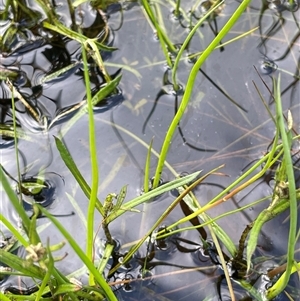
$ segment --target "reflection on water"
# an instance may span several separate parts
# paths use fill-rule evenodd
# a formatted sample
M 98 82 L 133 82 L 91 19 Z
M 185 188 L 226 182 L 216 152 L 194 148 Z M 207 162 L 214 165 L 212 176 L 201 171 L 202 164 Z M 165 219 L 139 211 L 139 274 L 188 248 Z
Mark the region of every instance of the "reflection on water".
M 224 163 L 223 176 L 212 175 L 205 185 L 200 186 L 193 191 L 202 206 L 239 176 L 245 167 L 266 152 L 274 136 L 274 126 L 252 82 L 269 102 L 269 108 L 274 113 L 273 98 L 260 79 L 257 70 L 272 92 L 272 77 L 280 74 L 284 110 L 290 109 L 293 115 L 295 132 L 299 131 L 300 118 L 299 89 L 299 18 L 298 3 L 294 1 L 257 1 L 252 3 L 243 17 L 227 36 L 223 43 L 259 25 L 259 29 L 246 37 L 225 45 L 213 52 L 198 74 L 190 102 L 171 144 L 167 162 L 179 173 L 200 170 L 206 172 Z M 52 215 L 56 215 L 84 249 L 85 219 L 88 204 L 86 198 L 62 161 L 55 146 L 53 135 L 58 136 L 65 128 L 68 121 L 84 103 L 86 97 L 80 44 L 48 30 L 37 31 L 38 23 L 30 24 L 25 20 L 17 29 L 17 34 L 7 41 L 2 49 L 0 71 L 13 82 L 14 91 L 1 76 L 0 97 L 0 158 L 13 186 L 17 187 L 18 178 L 14 148 L 11 99 L 13 95 L 16 107 L 18 153 L 25 205 L 31 215 L 31 202 L 43 202 Z M 148 144 L 154 135 L 153 149 L 159 151 L 169 125 L 179 106 L 189 73 L 195 58 L 189 55 L 199 53 L 210 42 L 238 5 L 237 1 L 227 1 L 213 18 L 204 23 L 190 42 L 182 60 L 179 64 L 177 76 L 180 89 L 175 91 L 163 52 L 140 7 L 135 3 L 115 4 L 108 7 L 107 16 L 85 4 L 76 10 L 73 22 L 82 22 L 84 34 L 101 39 L 105 37 L 105 44 L 117 48 L 114 52 L 102 51 L 109 75 L 114 79 L 121 67 L 123 76 L 117 91 L 95 107 L 96 136 L 101 185 L 99 189 L 99 199 L 104 199 L 108 193 L 117 192 L 127 183 L 127 200 L 140 194 L 143 181 L 143 173 Z M 187 231 L 164 240 L 145 243 L 128 264 L 123 266 L 109 279 L 113 284 L 119 300 L 220 300 L 229 300 L 229 293 L 214 245 L 210 241 L 210 232 L 205 228 L 200 231 Z M 112 234 L 119 243 L 105 273 L 125 256 L 133 242 L 142 237 L 177 196 L 169 193 L 138 208 L 141 212 L 128 212 L 110 227 Z M 264 291 L 264 286 L 270 283 L 270 279 L 265 279 L 266 265 L 272 268 L 280 265 L 287 246 L 288 217 L 288 212 L 265 225 L 256 253 L 255 270 L 250 280 L 259 291 Z M 90 158 L 86 114 L 68 130 L 63 140 L 87 182 L 91 183 Z M 209 3 L 205 0 L 196 8 L 188 0 L 183 5 L 187 12 L 174 18 L 174 10 L 162 5 L 161 10 L 166 30 L 174 44 L 182 44 L 191 25 L 195 24 Z M 274 170 L 269 176 L 229 201 L 208 212 L 212 218 L 271 194 Z M 262 203 L 231 218 L 218 220 L 219 224 L 237 244 L 244 229 L 267 205 Z M 106 84 L 105 73 L 91 62 L 89 68 L 93 95 Z M 42 217 L 38 222 L 43 240 L 50 236 L 51 245 L 62 240 L 60 233 Z M 66 246 L 67 257 L 56 266 L 66 274 L 81 268 L 81 263 L 74 261 L 74 252 Z M 0 281 L 1 287 L 27 291 L 34 284 L 27 279 L 21 288 L 17 276 Z M 3 215 L 15 225 L 20 223 L 8 200 L 3 198 Z M 62 21 L 72 28 L 72 17 L 65 4 L 57 8 Z M 236 300 L 254 300 L 247 291 L 235 285 Z M 293 147 L 296 180 L 299 188 L 299 145 Z M 104 236 L 101 229 L 95 242 L 97 259 L 101 258 Z M 184 208 L 178 206 L 171 215 L 173 222 L 187 214 Z M 295 281 L 288 289 L 297 297 L 300 284 Z M 10 12 L 7 23 L 3 22 L 1 30 L 5 33 L 14 16 Z M 162 174 L 165 182 L 174 178 L 167 167 Z M 8 239 L 11 233 L 6 229 L 2 229 L 3 240 Z M 157 159 L 153 155 L 151 170 L 153 176 Z M 34 10 L 39 21 L 46 17 L 38 10 Z M 232 277 L 243 268 L 232 266 Z M 85 271 L 80 274 L 83 282 L 88 278 Z M 97 216 L 96 229 L 101 225 L 101 217 Z M 224 251 L 224 255 L 230 264 L 230 255 Z M 24 256 L 24 250 L 19 250 L 17 255 Z M 42 186 L 34 186 L 40 180 Z M 63 216 L 73 212 L 75 216 Z

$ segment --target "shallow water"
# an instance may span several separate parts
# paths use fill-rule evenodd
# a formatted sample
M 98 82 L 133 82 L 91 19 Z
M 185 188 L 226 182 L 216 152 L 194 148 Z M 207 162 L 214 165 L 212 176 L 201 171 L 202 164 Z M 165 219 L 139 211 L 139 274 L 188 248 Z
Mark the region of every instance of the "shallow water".
M 283 24 L 279 24 L 278 14 L 259 1 L 254 1 L 226 38 L 226 41 L 259 25 L 260 29 L 245 37 L 214 51 L 202 67 L 204 74 L 199 72 L 188 107 L 170 146 L 167 161 L 179 173 L 202 170 L 206 172 L 222 164 L 222 176 L 211 176 L 194 191 L 201 205 L 205 204 L 238 177 L 246 167 L 265 153 L 274 136 L 274 126 L 253 84 L 253 80 L 269 103 L 269 108 L 274 113 L 274 104 L 254 67 L 272 90 L 272 75 L 281 74 L 282 100 L 285 111 L 288 107 L 293 114 L 295 130 L 299 132 L 300 116 L 299 87 L 299 12 L 282 11 Z M 125 3 L 123 13 L 116 4 L 108 8 L 110 32 L 107 44 L 119 49 L 111 53 L 102 53 L 110 75 L 122 68 L 122 79 L 119 86 L 120 93 L 95 110 L 97 151 L 100 174 L 99 199 L 104 199 L 109 192 L 117 193 L 127 184 L 127 201 L 141 194 L 147 146 L 154 135 L 153 149 L 159 151 L 166 132 L 181 99 L 174 94 L 171 79 L 161 47 L 140 6 L 134 3 Z M 21 38 L 12 53 L 2 54 L 1 63 L 6 69 L 17 70 L 18 78 L 15 84 L 19 91 L 37 110 L 39 121 L 35 120 L 20 101 L 16 102 L 18 124 L 27 136 L 18 140 L 18 152 L 23 183 L 38 177 L 42 170 L 49 187 L 45 198 L 52 200 L 46 207 L 52 215 L 67 215 L 58 218 L 81 246 L 85 248 L 85 217 L 88 201 L 73 177 L 65 166 L 55 146 L 54 136 L 59 136 L 67 127 L 72 114 L 52 124 L 55 117 L 83 100 L 85 96 L 82 65 L 79 60 L 81 51 L 78 43 L 59 38 L 51 43 L 39 39 L 28 46 Z M 149 260 L 147 273 L 141 281 L 141 267 L 148 250 L 145 244 L 128 267 L 123 267 L 109 280 L 115 283 L 119 300 L 218 300 L 220 294 L 223 300 L 229 300 L 228 289 L 219 265 L 203 252 L 198 231 L 186 231 L 168 241 L 164 247 L 153 244 L 154 257 Z M 138 208 L 141 212 L 128 212 L 110 225 L 112 235 L 120 245 L 120 256 L 124 255 L 134 241 L 142 237 L 174 199 L 174 195 L 168 193 Z M 270 267 L 280 264 L 287 247 L 288 225 L 287 212 L 264 226 L 256 256 L 265 258 Z M 91 184 L 91 173 L 88 134 L 88 118 L 86 114 L 70 128 L 62 138 L 87 182 Z M 261 178 L 256 187 L 250 187 L 231 200 L 209 212 L 211 218 L 271 194 L 272 188 Z M 222 219 L 217 222 L 237 245 L 244 228 L 267 206 L 263 203 L 234 216 Z M 188 32 L 182 25 L 187 25 L 187 20 L 183 18 L 181 23 L 173 17 L 169 6 L 161 3 L 161 11 L 166 29 L 173 44 L 182 43 Z M 1 141 L 1 163 L 9 175 L 17 179 L 14 143 L 3 135 Z M 184 56 L 200 51 L 213 39 L 214 34 L 206 22 L 197 32 Z M 6 84 L 1 81 L 1 124 L 11 125 L 10 93 Z M 68 256 L 56 266 L 66 274 L 70 274 L 83 267 L 67 244 L 63 250 Z M 100 32 L 102 22 L 98 14 L 87 6 L 84 9 L 84 26 L 88 27 L 91 37 Z M 63 240 L 62 236 L 44 217 L 39 222 L 42 240 L 50 237 L 50 243 L 55 244 Z M 228 1 L 216 20 L 219 30 L 238 5 L 236 1 Z M 184 89 L 192 63 L 185 58 L 179 65 L 178 78 Z M 2 214 L 15 224 L 20 223 L 7 198 L 2 196 Z M 91 66 L 93 88 L 99 89 L 103 80 L 99 71 Z M 71 64 L 75 65 L 57 78 L 44 81 L 45 76 Z M 184 215 L 178 206 L 163 224 L 170 225 Z M 11 286 L 20 287 L 17 277 L 10 277 L 0 284 L 3 290 Z M 235 289 L 237 300 L 253 300 L 246 291 L 236 285 Z M 96 260 L 101 256 L 104 235 L 100 230 L 95 250 Z M 62 21 L 69 26 L 71 17 L 63 4 L 58 10 Z M 300 290 L 299 281 L 293 277 L 289 289 L 295 297 Z M 162 177 L 164 181 L 172 180 L 175 176 L 165 167 Z M 155 172 L 157 157 L 151 156 L 151 176 Z M 88 277 L 84 271 L 75 275 L 84 283 Z M 33 285 L 30 279 L 23 279 L 22 288 Z M 244 111 L 228 99 L 220 89 L 226 92 Z M 258 262 L 256 267 L 265 273 L 267 268 Z M 97 216 L 95 230 L 101 223 L 101 217 Z M 24 250 L 20 249 L 17 254 L 24 256 Z M 28 205 L 28 215 L 33 213 Z M 124 279 L 129 280 L 127 284 L 121 283 Z M 192 3 L 186 3 L 188 10 Z M 147 144 L 142 145 L 139 138 Z M 4 235 L 10 235 L 3 229 Z M 299 241 L 296 248 L 299 252 Z

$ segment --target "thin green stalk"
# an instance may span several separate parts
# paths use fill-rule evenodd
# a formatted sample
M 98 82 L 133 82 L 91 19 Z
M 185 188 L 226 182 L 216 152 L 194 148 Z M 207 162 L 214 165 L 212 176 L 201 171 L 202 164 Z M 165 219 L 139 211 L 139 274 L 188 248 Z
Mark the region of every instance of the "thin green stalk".
M 109 224 L 110 223 L 121 215 L 128 211 L 132 210 L 132 209 L 141 204 L 144 203 L 150 199 L 155 197 L 163 193 L 184 185 L 193 181 L 199 176 L 200 172 L 196 172 L 181 178 L 178 178 L 172 181 L 162 185 L 156 188 L 151 190 L 147 193 L 141 195 L 126 203 L 121 206 L 123 207 L 119 209 L 110 213 L 108 217 L 106 219 L 106 223 Z
M 258 200 L 254 202 L 234 210 L 229 211 L 219 215 L 204 222 L 197 226 L 194 226 L 182 227 L 174 230 L 173 228 L 166 228 L 167 233 L 160 234 L 160 232 L 158 232 L 157 237 L 157 239 L 162 239 L 172 235 L 186 231 L 189 231 L 198 229 L 214 223 L 223 218 L 236 213 L 245 211 L 245 209 L 254 207 L 256 205 L 260 203 L 269 199 L 269 196 Z
M 48 261 L 47 266 L 47 270 L 43 280 L 42 279 L 42 283 L 40 285 L 38 292 L 37 292 L 35 301 L 38 301 L 42 299 L 42 296 L 44 292 L 44 290 L 49 283 L 51 276 L 53 272 L 54 266 L 54 260 L 50 250 L 49 244 L 49 240 L 48 239 L 47 245 Z
M 207 204 L 200 209 L 189 215 L 177 221 L 171 225 L 168 227 L 170 227 L 174 228 L 183 223 L 187 222 L 191 219 L 210 209 L 215 205 L 217 201 L 221 199 L 224 194 L 230 190 L 248 176 L 252 172 L 257 168 L 261 166 L 261 164 L 269 158 L 270 153 L 261 159 L 251 168 L 244 174 L 242 175 L 235 181 L 231 184 L 224 190 L 214 198 Z M 257 174 L 251 178 L 251 181 L 248 181 L 244 184 L 243 189 L 245 188 L 258 179 L 264 174 L 267 168 L 265 166 L 264 169 Z M 268 168 L 274 164 L 277 160 L 277 156 L 270 164 Z M 224 203 L 227 199 L 224 197 L 222 200 Z
M 112 275 L 122 264 L 126 263 L 148 238 L 153 239 L 153 233 L 154 231 L 162 222 L 173 210 L 183 198 L 203 180 L 204 179 L 200 178 L 195 181 L 195 182 L 188 186 L 188 188 L 181 193 L 168 207 L 157 220 L 153 225 L 151 228 L 137 244 L 129 250 L 129 252 L 124 256 L 123 261 L 122 263 L 119 263 L 114 267 L 110 270 L 109 275 Z
M 146 12 L 154 26 L 158 33 L 159 31 L 164 41 L 167 44 L 169 51 L 173 52 L 171 53 L 176 53 L 177 50 L 168 38 L 166 34 L 162 31 L 154 16 L 148 1 L 144 0 L 142 0 L 142 4 Z
M 104 253 L 99 265 L 98 270 L 101 275 L 103 275 L 104 271 L 107 266 L 109 259 L 110 261 L 111 255 L 114 249 L 114 245 L 107 243 L 106 242 Z
M 160 45 L 161 47 L 167 62 L 168 67 L 171 69 L 173 65 L 165 43 L 162 36 L 161 31 L 157 31 L 158 41 L 159 39 Z
M 226 264 L 222 250 L 218 240 L 216 236 L 212 226 L 210 225 L 208 225 L 212 238 L 213 241 L 220 259 L 221 265 L 223 269 L 229 292 L 231 301 L 236 301 L 233 289 L 231 280 L 229 274 L 228 268 Z
M 117 299 L 103 276 L 98 271 L 94 265 L 94 264 L 81 249 L 72 236 L 62 225 L 59 221 L 55 218 L 46 210 L 43 207 L 39 206 L 38 207 L 42 212 L 56 227 L 66 239 L 76 254 L 80 259 L 86 266 L 87 268 L 94 277 L 97 282 L 102 289 L 103 289 L 104 293 L 109 301 L 117 301 Z
M 144 183 L 144 193 L 147 193 L 149 190 L 149 173 L 150 169 L 151 153 L 153 141 L 154 138 L 152 138 L 150 142 L 148 150 L 145 164 L 145 168 Z
M 191 39 L 194 35 L 203 22 L 207 19 L 208 16 L 220 6 L 225 2 L 223 1 L 218 4 L 219 5 L 214 6 L 201 18 L 200 19 L 189 33 L 181 47 L 176 57 L 173 68 L 172 69 L 172 81 L 174 86 L 174 90 L 178 92 L 179 86 L 177 83 L 176 76 L 177 69 L 183 53 Z
M 291 158 L 290 145 L 287 133 L 286 132 L 284 119 L 282 109 L 281 97 L 280 90 L 280 75 L 277 82 L 277 85 L 274 78 L 274 85 L 276 88 L 275 92 L 275 96 L 277 116 L 278 128 L 279 126 L 284 151 L 283 158 L 285 162 L 286 166 L 286 171 L 288 182 L 290 210 L 290 222 L 288 242 L 287 255 L 287 264 L 286 268 L 285 275 L 282 281 L 277 285 L 276 284 L 268 290 L 267 295 L 267 299 L 272 299 L 279 295 L 284 289 L 287 285 L 291 274 L 294 263 L 294 256 L 297 231 L 297 212 L 298 214 L 295 180 L 294 174 L 293 163 Z
M 161 12 L 160 6 L 156 3 L 154 2 L 153 4 L 156 15 L 155 22 L 155 24 L 159 24 L 159 29 L 161 30 L 156 30 L 157 32 L 157 36 L 159 41 L 165 58 L 166 58 L 167 64 L 170 69 L 174 66 L 173 65 L 170 54 L 170 48 L 169 50 L 167 46 L 168 46 L 164 40 L 164 37 L 162 33 L 166 31 L 164 24 L 164 19 Z
M 174 14 L 178 19 L 180 16 L 180 2 L 182 1 L 178 0 L 177 0 L 176 5 L 175 12 L 174 10 Z
M 20 203 L 18 198 L 13 190 L 10 185 L 3 170 L 3 168 L 1 164 L 0 167 L 0 180 L 5 191 L 10 201 L 14 207 L 20 217 L 22 221 L 22 224 L 24 228 L 27 235 L 28 235 L 30 226 L 30 220 L 24 209 Z
M 19 242 L 25 247 L 29 246 L 29 242 L 25 240 L 21 233 L 19 229 L 15 229 L 17 228 L 13 225 L 0 213 L 0 222 L 4 224 L 4 225 L 13 235 L 18 241 Z M 1 173 L 0 175 L 1 177 Z M 2 172 L 2 169 L 1 170 Z
M 12 107 L 13 123 L 14 137 L 15 155 L 17 168 L 18 180 L 18 185 L 19 193 L 20 203 L 22 203 L 22 195 L 21 190 L 22 192 L 21 176 L 20 172 L 19 155 L 18 150 L 17 129 L 16 121 L 15 108 L 14 94 L 13 91 L 15 90 L 12 90 Z
M 159 183 L 160 178 L 164 165 L 164 161 L 165 161 L 172 138 L 177 126 L 181 119 L 189 102 L 190 97 L 192 92 L 196 77 L 200 68 L 205 61 L 229 31 L 236 22 L 247 7 L 251 0 L 244 0 L 239 6 L 228 21 L 220 31 L 219 33 L 210 44 L 199 58 L 193 67 L 189 75 L 185 91 L 183 96 L 182 101 L 178 110 L 170 125 L 164 140 L 159 159 L 156 171 L 154 180 L 153 187 L 157 187 Z M 142 1 L 145 2 L 145 0 Z
M 3 301 L 11 301 L 11 299 L 7 297 L 7 296 L 0 292 L 0 299 Z
M 88 199 L 90 199 L 91 195 L 91 189 L 84 178 L 73 159 L 71 155 L 66 147 L 60 139 L 54 136 L 56 146 L 64 162 L 76 180 L 82 190 Z M 103 207 L 100 201 L 97 198 L 96 203 L 96 207 L 102 216 L 104 215 Z
M 82 44 L 82 53 L 84 65 L 84 78 L 86 87 L 87 101 L 88 105 L 89 125 L 89 141 L 91 161 L 92 177 L 91 191 L 90 198 L 87 215 L 87 234 L 86 239 L 87 243 L 86 248 L 86 252 L 87 256 L 92 263 L 93 261 L 93 245 L 94 221 L 94 217 L 97 199 L 98 185 L 98 177 L 99 179 L 96 146 L 94 118 L 92 100 L 91 90 L 89 76 L 88 66 L 86 52 L 84 47 Z M 89 278 L 89 283 L 91 286 L 94 285 L 94 277 L 91 272 Z

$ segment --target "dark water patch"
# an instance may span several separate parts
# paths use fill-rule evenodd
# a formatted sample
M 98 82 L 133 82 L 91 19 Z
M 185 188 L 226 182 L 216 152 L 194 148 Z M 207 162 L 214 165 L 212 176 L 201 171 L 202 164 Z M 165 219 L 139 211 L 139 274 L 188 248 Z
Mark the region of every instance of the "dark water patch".
M 56 117 L 55 112 L 70 107 L 70 104 L 64 106 L 60 100 L 66 98 L 64 94 L 60 93 L 65 89 L 59 89 L 57 83 L 52 92 L 49 88 L 51 84 L 51 80 L 56 80 L 63 84 L 62 88 L 68 85 L 62 80 L 71 78 L 68 72 L 71 68 L 69 66 L 77 62 L 77 53 L 80 52 L 80 44 L 77 42 L 74 49 L 69 48 L 70 40 L 58 34 L 49 35 L 40 33 L 37 29 L 38 27 L 43 31 L 42 27 L 37 25 L 44 19 L 45 15 L 40 13 L 41 9 L 38 4 L 31 4 L 28 10 L 21 6 L 16 7 L 17 11 L 14 10 L 12 18 L 19 22 L 15 29 L 12 21 L 6 30 L 2 41 L 2 45 L 7 53 L 2 52 L 3 59 L 1 63 L 7 66 L 1 75 L 12 79 L 13 86 L 19 91 L 20 97 L 15 94 L 15 99 L 23 98 L 22 104 L 16 108 L 25 115 L 18 119 L 29 129 L 34 131 L 43 130 L 50 124 L 52 119 Z M 103 42 L 108 41 L 109 44 L 113 44 L 113 35 L 111 35 L 104 19 L 104 15 L 97 10 L 92 8 L 91 4 L 86 4 L 79 9 L 75 10 L 76 15 L 86 12 L 85 17 L 81 16 L 81 20 L 84 20 L 83 29 L 90 38 L 97 38 Z M 76 24 L 68 23 L 71 18 L 67 2 L 55 7 L 57 14 L 61 17 L 60 21 L 66 21 L 66 26 L 71 27 Z M 23 28 L 27 28 L 27 38 L 21 37 Z M 8 97 L 12 94 L 12 88 L 8 89 L 6 87 Z M 14 30 L 18 33 L 13 37 L 12 33 Z M 84 84 L 80 87 L 84 92 Z M 15 65 L 11 67 L 11 62 Z M 79 58 L 81 62 L 81 54 Z
M 194 248 L 189 247 L 189 249 L 191 252 L 191 256 L 194 262 L 197 266 L 202 266 L 207 265 L 210 261 L 210 257 L 208 253 L 206 252 L 200 244 L 194 244 L 196 245 L 192 247 Z M 213 273 L 213 269 L 212 271 L 209 271 L 209 273 Z
M 27 211 L 32 211 L 33 204 L 38 204 L 49 210 L 53 207 L 53 203 L 56 202 L 55 206 L 59 206 L 58 202 L 62 197 L 64 189 L 63 190 L 64 183 L 63 179 L 58 174 L 48 172 L 44 174 L 44 177 L 39 177 L 27 176 L 23 178 L 20 184 L 23 203 L 24 209 Z
M 164 238 L 159 239 L 155 239 L 154 246 L 155 248 L 154 253 L 156 254 L 153 256 L 159 260 L 171 259 L 170 258 L 172 255 L 177 249 L 176 245 L 176 241 L 179 236 L 179 234 L 175 234 L 177 235 L 171 235 Z M 167 234 L 166 228 L 168 227 L 167 224 L 163 224 L 165 225 L 162 225 L 158 228 L 156 233 L 159 232 L 163 234 Z

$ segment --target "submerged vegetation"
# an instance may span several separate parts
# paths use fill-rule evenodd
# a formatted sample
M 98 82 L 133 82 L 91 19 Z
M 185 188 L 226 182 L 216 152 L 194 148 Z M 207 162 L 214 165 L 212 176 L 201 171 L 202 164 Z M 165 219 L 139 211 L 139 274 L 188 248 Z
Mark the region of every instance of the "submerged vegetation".
M 228 35 L 250 4 L 250 0 L 243 0 L 219 29 L 216 20 L 226 5 L 226 1 L 196 1 L 188 9 L 179 1 L 142 1 L 138 4 L 134 1 L 123 2 L 111 1 L 66 1 L 60 6 L 49 0 L 23 1 L 6 0 L 0 6 L 1 34 L 1 120 L 0 129 L 3 145 L 13 145 L 15 150 L 15 175 L 1 162 L 0 175 L 2 191 L 17 215 L 19 223 L 12 222 L 5 214 L 6 210 L 0 213 L 1 229 L 0 270 L 1 300 L 118 300 L 118 287 L 130 291 L 133 283 L 151 278 L 151 271 L 159 262 L 154 260 L 156 249 L 166 250 L 173 246 L 183 253 L 192 253 L 207 259 L 222 270 L 216 285 L 218 296 L 205 296 L 202 300 L 224 300 L 220 284 L 224 278 L 228 289 L 227 300 L 271 300 L 283 293 L 291 300 L 297 300 L 300 290 L 299 286 L 291 284 L 290 277 L 300 272 L 298 206 L 300 198 L 299 178 L 300 158 L 297 110 L 293 111 L 282 106 L 281 72 L 274 76 L 275 64 L 264 58 L 262 71 L 272 74 L 272 88 L 260 77 L 270 98 L 269 102 L 255 83 L 257 101 L 262 101 L 272 123 L 273 138 L 264 154 L 250 165 L 229 185 L 203 204 L 196 196 L 195 189 L 212 177 L 222 178 L 227 175 L 223 170 L 224 165 L 216 166 L 211 170 L 179 174 L 167 159 L 175 133 L 179 132 L 184 143 L 188 144 L 180 126 L 193 96 L 197 76 L 201 73 L 211 82 L 203 67 L 210 55 L 256 31 L 257 26 L 230 39 Z M 175 114 L 165 134 L 159 153 L 153 147 L 154 137 L 149 144 L 113 122 L 101 121 L 134 139 L 136 143 L 144 147 L 145 165 L 142 194 L 129 200 L 125 181 L 118 192 L 112 191 L 102 201 L 99 197 L 99 186 L 106 180 L 101 173 L 102 159 L 97 152 L 97 133 L 95 123 L 97 112 L 107 111 L 122 102 L 122 71 L 126 70 L 139 78 L 139 71 L 127 60 L 123 66 L 105 61 L 111 54 L 118 51 L 113 45 L 108 16 L 115 10 L 129 10 L 132 5 L 140 5 L 160 44 L 164 59 L 166 80 L 144 124 L 144 131 L 161 96 L 167 94 L 176 97 Z M 78 215 L 85 226 L 81 243 L 76 239 L 60 221 L 60 217 L 50 213 L 47 208 L 56 196 L 47 177 L 45 165 L 39 167 L 37 176 L 26 177 L 26 172 L 31 166 L 20 166 L 18 146 L 23 141 L 34 141 L 39 134 L 49 133 L 55 126 L 60 127 L 53 139 L 61 159 L 88 200 L 87 210 L 78 207 L 73 196 L 67 192 L 65 196 L 73 205 L 76 211 L 64 216 Z M 138 240 L 130 243 L 121 251 L 111 227 L 123 215 L 143 212 L 144 205 L 167 192 L 173 193 L 176 197 Z M 262 264 L 270 259 L 264 254 L 260 256 L 256 251 L 259 246 L 259 237 L 265 224 L 284 215 L 288 224 L 288 242 L 285 248 L 286 254 L 275 264 L 262 268 Z M 83 78 L 85 94 L 82 100 L 67 106 L 57 105 L 52 111 L 37 101 L 46 85 L 51 86 L 71 74 Z M 72 152 L 64 141 L 68 132 L 72 130 L 83 116 L 87 116 L 88 122 L 90 181 L 84 177 L 81 168 L 72 156 Z M 31 82 L 19 68 L 18 57 L 44 45 L 51 45 L 58 55 L 43 50 L 43 55 L 53 61 L 51 66 L 39 66 L 43 73 Z M 272 191 L 267 197 L 253 200 L 248 204 L 212 217 L 210 212 L 256 186 L 258 181 L 268 177 Z M 222 219 L 231 219 L 235 214 L 263 204 L 262 210 L 243 228 L 238 244 L 231 238 L 234 234 L 226 231 L 217 222 Z M 279 18 L 261 38 L 260 48 L 264 48 L 272 32 L 278 31 L 283 12 L 289 12 L 289 18 L 297 23 L 298 33 L 287 48 L 291 49 L 299 36 L 299 23 L 295 16 L 298 5 L 295 1 L 285 1 L 276 8 Z M 187 29 L 180 44 L 173 41 L 160 11 L 167 5 L 172 7 L 172 20 Z M 65 274 L 57 267 L 57 263 L 64 263 L 69 254 L 61 254 L 66 243 L 82 263 L 83 269 Z M 208 23 L 215 37 L 203 48 L 194 53 L 189 53 L 194 36 L 201 36 L 201 28 Z M 218 84 L 212 83 L 231 105 L 246 115 L 244 104 L 236 101 Z M 19 279 L 32 279 L 32 286 L 24 289 L 4 283 L 13 275 Z M 50 224 L 56 227 L 65 241 L 54 243 L 48 231 L 46 240 L 41 236 Z M 187 58 L 191 65 L 185 84 L 179 78 L 179 65 Z M 22 128 L 22 114 L 26 111 L 31 118 L 33 134 Z M 135 264 L 139 266 L 139 277 L 124 276 L 123 270 Z M 180 207 L 185 216 L 165 225 L 165 221 Z M 198 242 L 179 236 L 180 232 L 194 232 L 201 237 Z M 173 180 L 165 181 L 161 178 L 165 168 L 173 175 Z M 155 297 L 155 292 L 150 289 L 144 293 L 156 300 L 171 300 L 164 297 Z M 299 82 L 299 62 L 290 89 Z M 214 153 L 215 149 L 198 147 L 198 151 Z M 153 175 L 151 161 L 153 157 L 158 161 Z M 62 177 L 52 174 L 56 182 L 63 182 Z M 147 250 L 144 256 L 139 253 L 143 246 Z M 270 108 L 271 103 L 276 104 L 274 113 Z M 102 250 L 100 255 L 95 252 L 96 247 Z M 35 57 L 29 64 L 37 64 Z M 117 177 L 118 169 L 111 173 Z M 198 270 L 189 266 L 187 270 Z M 131 106 L 132 111 L 140 108 Z M 92 21 L 88 14 L 95 16 Z M 50 104 L 56 103 L 52 98 Z

